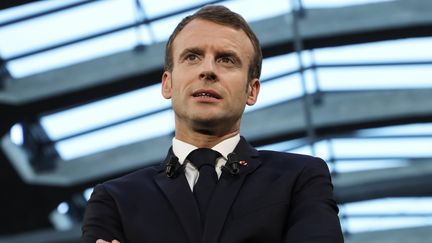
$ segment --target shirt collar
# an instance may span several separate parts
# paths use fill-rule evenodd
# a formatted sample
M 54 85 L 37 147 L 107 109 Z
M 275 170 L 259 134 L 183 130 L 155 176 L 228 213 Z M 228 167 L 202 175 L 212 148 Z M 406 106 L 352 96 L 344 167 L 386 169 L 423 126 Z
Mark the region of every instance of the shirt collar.
M 190 152 L 198 148 L 195 146 L 187 143 L 177 139 L 174 137 L 172 140 L 172 147 L 174 155 L 179 158 L 179 164 L 183 164 Z M 233 152 L 235 148 L 240 140 L 240 134 L 238 134 L 222 141 L 213 147 L 211 148 L 214 150 L 220 153 L 226 161 L 229 153 Z

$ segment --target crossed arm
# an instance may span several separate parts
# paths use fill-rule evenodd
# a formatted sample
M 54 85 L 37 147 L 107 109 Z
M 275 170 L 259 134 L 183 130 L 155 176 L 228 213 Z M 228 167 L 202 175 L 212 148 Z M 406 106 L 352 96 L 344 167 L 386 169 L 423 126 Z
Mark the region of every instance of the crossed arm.
M 101 239 L 99 239 L 95 242 L 98 243 L 121 243 L 119 241 L 115 240 L 114 240 L 111 242 L 105 241 Z
M 97 185 L 95 188 L 87 206 L 84 220 L 84 224 L 82 230 L 83 232 L 80 243 L 116 243 L 125 242 L 122 230 L 122 226 L 120 224 L 120 218 L 117 211 L 114 200 L 106 189 L 104 185 Z
M 337 214 L 337 207 L 332 195 L 332 185 L 328 169 L 323 161 L 315 159 L 311 160 L 307 164 L 297 175 L 291 196 L 289 216 L 286 221 L 286 231 L 281 242 L 321 242 L 342 243 L 343 239 L 339 221 Z M 120 222 L 120 218 L 114 200 L 103 185 L 95 188 L 94 194 L 90 200 L 87 210 L 81 243 L 128 243 L 124 236 L 123 227 Z

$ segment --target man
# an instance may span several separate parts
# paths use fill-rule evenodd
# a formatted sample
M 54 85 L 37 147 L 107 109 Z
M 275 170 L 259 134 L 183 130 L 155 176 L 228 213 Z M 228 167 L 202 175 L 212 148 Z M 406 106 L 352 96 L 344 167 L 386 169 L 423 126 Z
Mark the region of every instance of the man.
M 262 243 L 267 242 L 305 243 L 309 242 L 330 243 L 343 242 L 339 221 L 337 215 L 338 209 L 332 197 L 332 185 L 327 167 L 322 160 L 307 156 L 268 151 L 258 151 L 251 147 L 239 133 L 241 118 L 246 105 L 255 105 L 260 89 L 259 81 L 262 57 L 258 40 L 243 18 L 222 6 L 207 6 L 181 21 L 171 36 L 166 46 L 165 69 L 162 78 L 162 95 L 171 100 L 175 116 L 175 136 L 172 147 L 162 165 L 146 168 L 120 178 L 96 186 L 87 207 L 83 227 L 82 242 L 187 243 Z

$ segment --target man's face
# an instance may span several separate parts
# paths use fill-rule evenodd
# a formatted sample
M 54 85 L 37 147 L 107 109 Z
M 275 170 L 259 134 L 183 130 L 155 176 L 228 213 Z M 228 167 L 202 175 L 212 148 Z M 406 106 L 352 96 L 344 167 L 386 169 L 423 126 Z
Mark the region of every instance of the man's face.
M 173 72 L 164 72 L 162 79 L 162 93 L 165 98 L 171 99 L 176 118 L 176 125 L 188 125 L 217 126 L 223 124 L 231 128 L 239 128 L 240 120 L 246 104 L 251 105 L 255 104 L 259 91 L 260 84 L 257 78 L 248 82 L 248 70 L 254 51 L 252 44 L 245 33 L 241 30 L 236 30 L 227 26 L 221 25 L 205 20 L 195 19 L 185 26 L 175 39 L 173 43 Z

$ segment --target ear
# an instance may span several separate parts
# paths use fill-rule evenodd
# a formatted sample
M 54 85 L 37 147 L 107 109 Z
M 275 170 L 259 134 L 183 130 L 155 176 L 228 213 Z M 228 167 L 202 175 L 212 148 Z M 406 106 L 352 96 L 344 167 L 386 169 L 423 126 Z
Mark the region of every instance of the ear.
M 172 95 L 171 92 L 172 88 L 172 84 L 171 73 L 167 71 L 165 71 L 162 76 L 162 94 L 165 99 L 170 99 Z
M 250 106 L 254 105 L 256 103 L 260 89 L 260 83 L 259 79 L 255 78 L 256 79 L 251 80 L 248 85 L 248 91 L 247 89 L 248 96 L 246 104 Z

